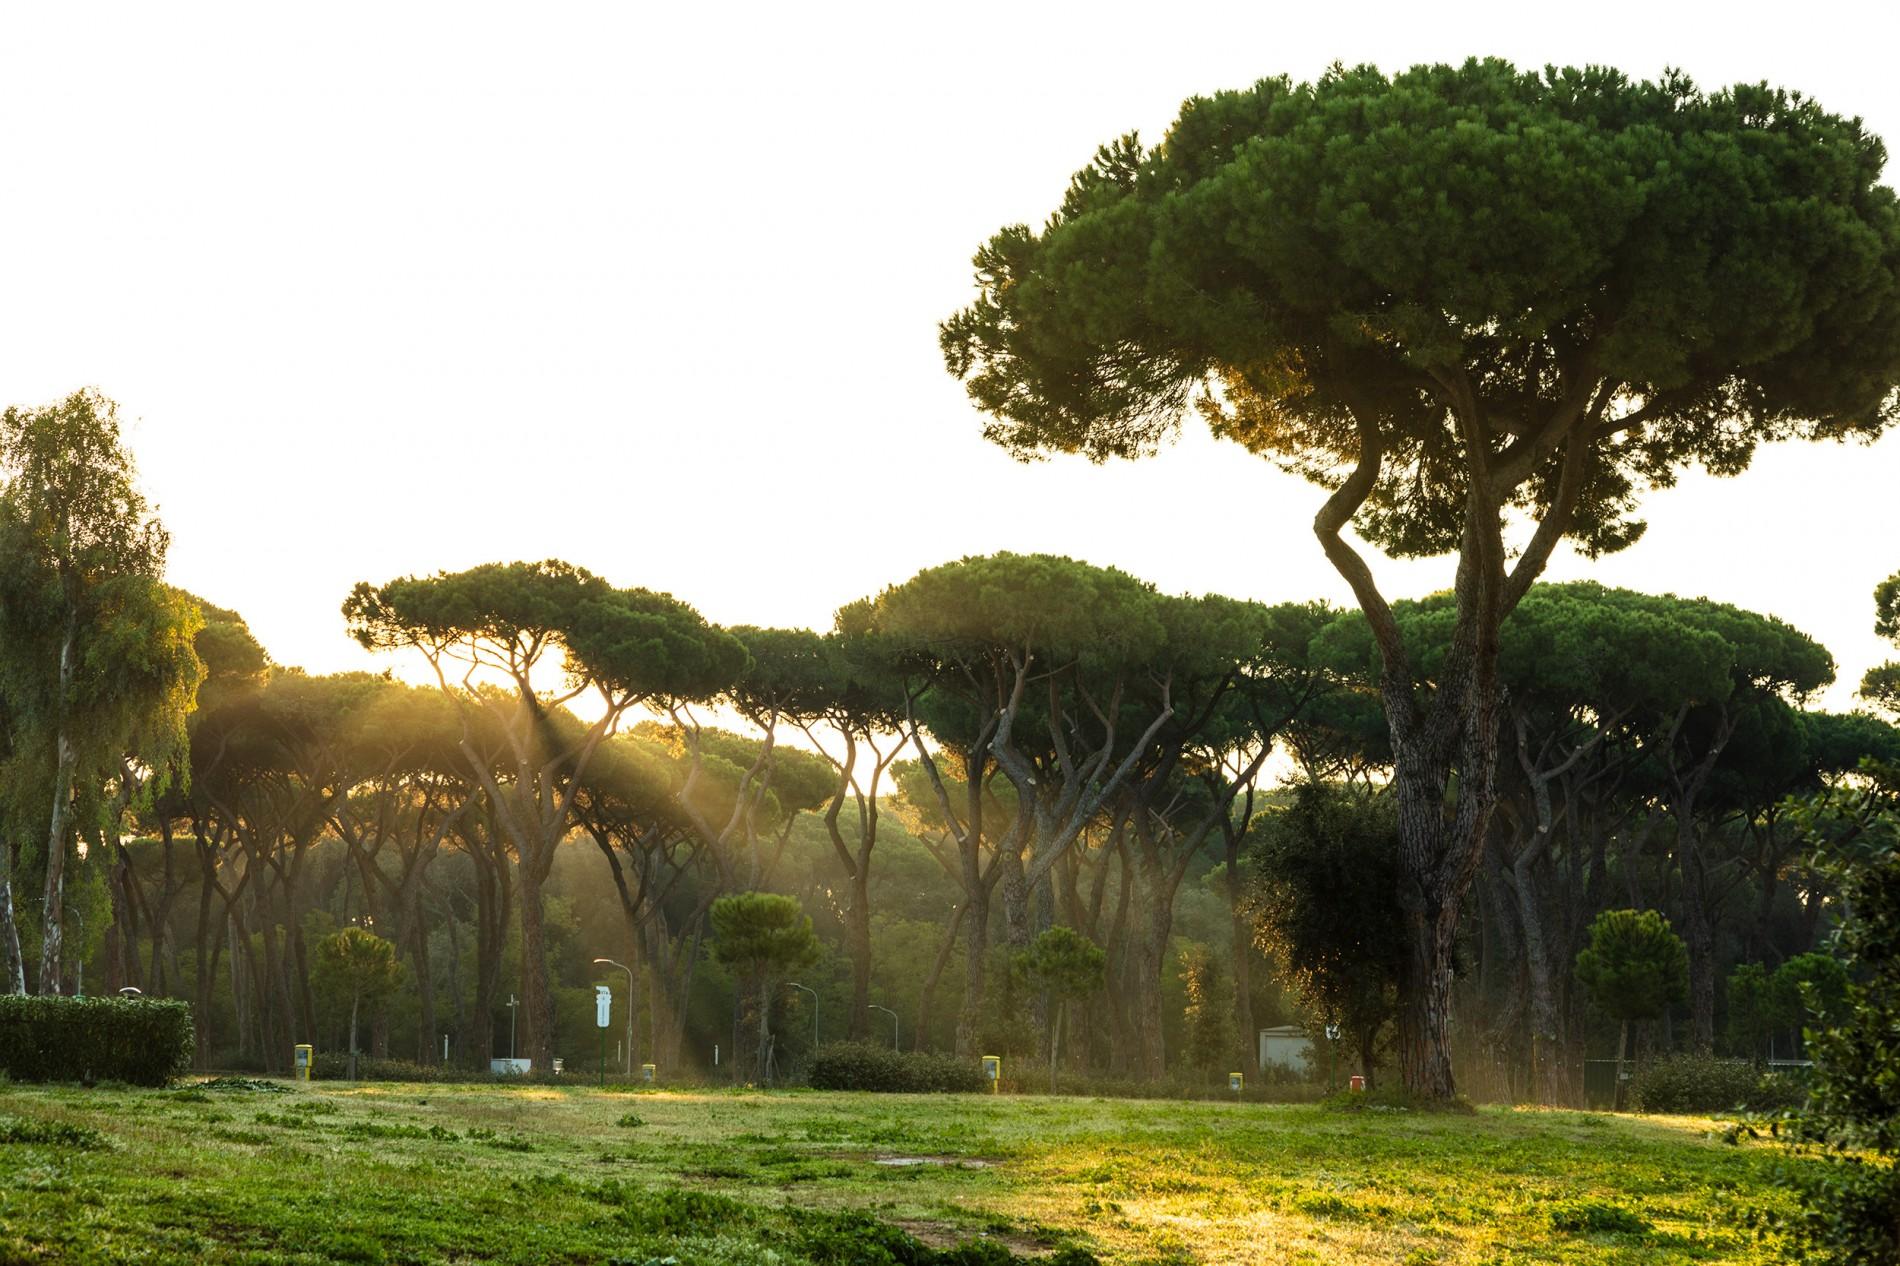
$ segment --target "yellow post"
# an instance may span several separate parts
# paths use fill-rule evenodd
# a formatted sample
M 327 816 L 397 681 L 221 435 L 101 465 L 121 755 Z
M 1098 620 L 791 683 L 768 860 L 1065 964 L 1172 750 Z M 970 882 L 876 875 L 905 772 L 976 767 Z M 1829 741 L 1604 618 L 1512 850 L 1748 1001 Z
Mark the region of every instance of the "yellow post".
M 1001 1060 L 999 1056 L 982 1056 L 982 1068 L 984 1077 L 989 1081 L 992 1093 L 999 1092 Z
M 293 1074 L 294 1079 L 307 1081 L 311 1079 L 314 1056 L 314 1047 L 309 1044 L 299 1044 L 294 1047 Z
M 641 1066 L 642 1070 L 642 1080 L 647 1083 L 653 1083 L 656 1079 L 656 1065 L 653 1063 L 645 1063 Z

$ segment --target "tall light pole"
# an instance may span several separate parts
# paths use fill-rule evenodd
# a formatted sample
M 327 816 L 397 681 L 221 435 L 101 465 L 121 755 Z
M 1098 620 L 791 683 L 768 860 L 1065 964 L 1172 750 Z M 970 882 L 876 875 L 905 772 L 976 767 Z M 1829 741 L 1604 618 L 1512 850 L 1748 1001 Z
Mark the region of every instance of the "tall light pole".
M 510 1057 L 511 1063 L 515 1057 L 516 1049 L 516 1008 L 520 1005 L 512 993 L 507 1004 L 511 1012 Z
M 899 1050 L 899 1037 L 898 1032 L 899 1018 L 897 1013 L 891 1009 L 874 1004 L 869 1004 L 867 1009 L 881 1011 L 892 1016 L 893 1024 L 893 1051 Z
M 628 988 L 626 1015 L 626 1061 L 626 1075 L 631 1079 L 633 1052 L 633 1020 L 634 976 L 630 968 L 613 960 L 605 958 L 597 958 L 592 961 L 597 965 L 607 965 L 618 968 L 627 974 Z
M 819 1044 L 819 1026 L 818 995 L 814 989 L 795 982 L 787 982 L 794 988 L 809 993 L 813 998 L 814 1022 L 814 1035 L 813 1048 L 815 1052 Z

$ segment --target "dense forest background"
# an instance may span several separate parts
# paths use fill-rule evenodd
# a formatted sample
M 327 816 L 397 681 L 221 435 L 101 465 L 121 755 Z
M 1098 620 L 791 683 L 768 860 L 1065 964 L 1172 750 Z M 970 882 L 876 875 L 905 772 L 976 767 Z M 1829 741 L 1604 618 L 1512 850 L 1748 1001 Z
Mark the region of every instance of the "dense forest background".
M 312 675 L 274 661 L 237 612 L 163 584 L 163 530 L 138 497 L 109 403 L 85 392 L 38 413 L 10 412 L 15 454 L 37 445 L 60 462 L 14 462 L 7 490 L 6 886 L 0 960 L 15 991 L 108 993 L 127 988 L 193 1002 L 202 1067 L 285 1070 L 296 1042 L 343 1049 L 356 1011 L 366 1054 L 479 1068 L 504 1055 L 587 1066 L 598 1054 L 594 986 L 614 990 L 609 1056 L 675 1078 L 796 1079 L 817 1042 L 849 1037 L 913 1049 L 1048 1060 L 1093 1083 L 1209 1083 L 1257 1065 L 1255 1035 L 1266 1026 L 1341 1027 L 1338 1060 L 1377 1079 L 1386 1066 L 1404 952 L 1388 755 L 1370 635 L 1358 612 L 1166 594 L 1117 571 L 1046 556 L 999 555 L 944 564 L 841 608 L 833 630 L 716 629 L 674 597 L 620 588 L 567 563 L 512 564 L 357 586 L 338 627 L 428 676 Z M 1594 1000 L 1575 968 L 1598 914 L 1620 908 L 1661 911 L 1687 950 L 1687 986 L 1634 1027 L 1638 1050 L 1719 1050 L 1752 1058 L 1798 1056 L 1802 981 L 1832 987 L 1830 881 L 1811 868 L 1789 805 L 1899 751 L 1895 729 L 1873 711 L 1830 715 L 1804 705 L 1834 674 L 1827 651 L 1785 622 L 1711 602 L 1569 584 L 1534 587 L 1507 622 L 1500 660 L 1508 698 L 1499 805 L 1460 926 L 1454 1036 L 1462 1081 L 1475 1093 L 1574 1101 L 1584 1059 L 1615 1056 L 1628 1018 Z M 737 953 L 717 928 L 721 899 L 751 892 L 788 897 L 809 920 L 812 944 Z M 351 927 L 387 942 L 398 968 L 371 990 L 322 949 Z M 1101 949 L 1104 969 L 1072 986 L 1036 956 L 1053 927 Z M 1405 635 L 1428 664 L 1449 628 L 1445 597 L 1398 605 Z M 98 522 L 43 530 L 83 498 Z M 1863 688 L 1876 708 L 1892 701 L 1882 669 Z

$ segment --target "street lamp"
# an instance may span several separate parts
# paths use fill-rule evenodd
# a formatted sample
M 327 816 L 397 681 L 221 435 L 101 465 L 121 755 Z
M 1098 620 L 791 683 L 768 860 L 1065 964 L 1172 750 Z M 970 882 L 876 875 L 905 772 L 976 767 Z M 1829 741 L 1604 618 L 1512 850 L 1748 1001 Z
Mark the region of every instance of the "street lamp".
M 890 1015 L 893 1021 L 893 1051 L 899 1050 L 898 1023 L 898 1014 L 891 1009 L 875 1004 L 868 1004 L 868 1009 L 880 1011 Z
M 507 1004 L 511 1012 L 510 1056 L 511 1066 L 516 1054 L 516 1022 L 518 1002 L 512 993 Z
M 808 993 L 813 997 L 814 1023 L 814 1031 L 813 1048 L 815 1052 L 819 1044 L 819 1028 L 818 995 L 814 989 L 795 982 L 788 982 L 790 986 Z
M 630 968 L 613 960 L 605 958 L 597 958 L 592 961 L 597 965 L 607 965 L 618 968 L 626 973 L 628 981 L 628 991 L 626 1013 L 626 1075 L 631 1079 L 633 1048 L 633 1021 L 634 975 Z

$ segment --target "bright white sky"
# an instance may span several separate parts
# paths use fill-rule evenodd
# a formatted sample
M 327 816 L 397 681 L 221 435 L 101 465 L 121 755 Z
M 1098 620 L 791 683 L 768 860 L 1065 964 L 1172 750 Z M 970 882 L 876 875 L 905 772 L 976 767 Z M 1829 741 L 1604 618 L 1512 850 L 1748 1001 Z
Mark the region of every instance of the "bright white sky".
M 1119 4 L 791 5 L 13 5 L 0 12 L 0 402 L 41 403 L 91 383 L 121 402 L 146 484 L 173 534 L 172 579 L 244 614 L 278 660 L 330 671 L 374 662 L 345 638 L 337 608 L 353 581 L 514 558 L 565 557 L 623 583 L 673 591 L 719 622 L 826 626 L 835 606 L 947 558 L 1002 549 L 1059 552 L 1127 569 L 1168 589 L 1278 599 L 1348 596 L 1309 534 L 1319 491 L 1193 429 L 1162 460 L 1100 467 L 1069 459 L 1022 467 L 981 441 L 979 417 L 940 365 L 934 327 L 972 294 L 968 257 L 1001 224 L 1041 220 L 1096 145 L 1132 127 L 1156 139 L 1184 97 L 1283 72 L 1310 79 L 1336 59 L 1386 67 L 1496 53 L 1523 64 L 1607 62 L 1644 77 L 1676 64 L 1707 86 L 1761 78 L 1806 91 L 1900 144 L 1895 6 L 1875 4 Z M 1635 550 L 1597 565 L 1563 557 L 1551 575 L 1710 596 L 1781 615 L 1828 643 L 1842 665 L 1833 707 L 1886 648 L 1871 634 L 1871 586 L 1899 566 L 1900 437 L 1873 447 L 1768 450 L 1736 481 L 1696 478 L 1651 500 L 1651 532 Z M 1450 565 L 1378 565 L 1395 596 L 1443 588 Z

